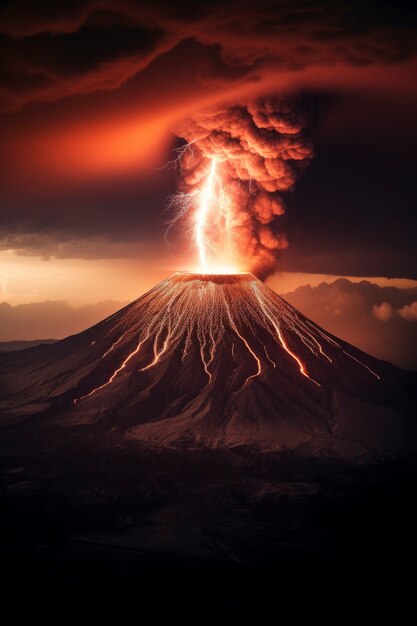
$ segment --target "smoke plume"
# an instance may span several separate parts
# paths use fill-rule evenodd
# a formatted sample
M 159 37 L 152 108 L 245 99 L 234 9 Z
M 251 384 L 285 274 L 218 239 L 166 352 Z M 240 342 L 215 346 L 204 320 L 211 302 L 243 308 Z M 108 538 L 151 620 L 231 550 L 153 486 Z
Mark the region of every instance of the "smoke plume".
M 180 190 L 185 193 L 191 193 L 203 184 L 212 158 L 220 163 L 223 187 L 228 199 L 235 248 L 241 257 L 249 260 L 250 270 L 263 279 L 276 269 L 280 251 L 288 247 L 288 240 L 280 225 L 280 218 L 285 212 L 284 195 L 293 190 L 297 179 L 313 156 L 313 149 L 308 135 L 309 115 L 305 107 L 295 101 L 275 98 L 249 101 L 246 105 L 220 106 L 187 119 L 177 127 L 176 134 L 186 140 L 191 146 L 183 152 Z

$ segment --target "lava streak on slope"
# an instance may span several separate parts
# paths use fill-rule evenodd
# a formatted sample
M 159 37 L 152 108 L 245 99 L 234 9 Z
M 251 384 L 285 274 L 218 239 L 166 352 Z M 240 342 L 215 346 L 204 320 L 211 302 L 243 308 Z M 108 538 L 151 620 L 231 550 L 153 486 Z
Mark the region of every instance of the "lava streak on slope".
M 321 387 L 320 374 L 311 374 L 306 361 L 316 361 L 332 366 L 333 359 L 330 353 L 336 352 L 339 359 L 346 355 L 368 370 L 369 374 L 379 380 L 379 375 L 358 359 L 344 350 L 334 339 L 313 325 L 251 273 L 222 275 L 206 274 L 178 273 L 157 286 L 137 301 L 111 332 L 118 336 L 103 352 L 101 359 L 106 361 L 114 353 L 131 346 L 130 352 L 124 353 L 117 368 L 100 384 L 74 400 L 74 404 L 88 398 L 110 386 L 127 371 L 139 373 L 147 372 L 179 351 L 182 365 L 192 352 L 198 355 L 200 366 L 206 377 L 206 385 L 212 384 L 217 370 L 215 364 L 217 358 L 231 365 L 230 375 L 236 368 L 240 373 L 238 385 L 233 389 L 233 393 L 241 391 L 268 368 L 275 368 L 283 358 L 289 367 L 317 387 Z

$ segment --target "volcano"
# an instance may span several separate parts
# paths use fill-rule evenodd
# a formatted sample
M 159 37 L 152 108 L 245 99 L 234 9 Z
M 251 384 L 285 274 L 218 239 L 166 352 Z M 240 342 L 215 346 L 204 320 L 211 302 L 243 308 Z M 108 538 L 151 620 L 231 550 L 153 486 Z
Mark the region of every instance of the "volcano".
M 70 429 L 92 424 L 102 432 L 116 432 L 125 439 L 171 448 L 202 447 L 214 448 L 253 444 L 263 449 L 282 449 L 300 446 L 312 453 L 327 451 L 350 455 L 376 449 L 391 452 L 408 446 L 414 437 L 415 423 L 411 416 L 413 409 L 410 399 L 411 376 L 387 363 L 379 361 L 326 332 L 301 314 L 251 273 L 223 275 L 176 273 L 118 312 L 83 332 L 51 345 L 43 345 L 17 353 L 0 356 L 0 412 L 2 423 L 16 424 L 29 418 Z
M 201 606 L 232 607 L 233 616 L 249 610 L 259 619 L 260 598 L 268 616 L 286 598 L 292 613 L 303 596 L 309 609 L 325 597 L 341 597 L 337 605 L 343 607 L 353 580 L 363 589 L 376 579 L 378 592 L 387 581 L 387 567 L 396 574 L 403 568 L 398 557 L 415 544 L 416 425 L 412 397 L 415 375 L 368 356 L 308 320 L 252 274 L 214 275 L 176 273 L 118 312 L 81 333 L 58 342 L 0 356 L 0 448 L 2 527 L 0 551 L 7 578 L 21 591 L 22 579 L 28 581 L 23 591 L 43 599 L 45 589 L 59 589 L 65 606 L 82 591 L 97 593 L 94 611 L 104 596 L 118 599 L 117 611 L 130 596 L 137 606 L 146 602 L 152 611 L 163 602 L 171 610 L 180 603 L 182 611 L 192 597 Z M 392 585 L 383 594 L 391 598 Z

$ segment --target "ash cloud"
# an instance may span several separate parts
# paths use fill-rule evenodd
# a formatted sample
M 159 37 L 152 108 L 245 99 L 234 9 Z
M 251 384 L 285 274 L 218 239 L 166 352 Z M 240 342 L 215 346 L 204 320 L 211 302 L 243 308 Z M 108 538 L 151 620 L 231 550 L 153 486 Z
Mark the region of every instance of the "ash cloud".
M 182 161 L 181 190 L 188 193 L 198 190 L 204 182 L 211 159 L 215 159 L 220 165 L 223 188 L 229 200 L 229 209 L 232 215 L 231 229 L 239 255 L 250 260 L 250 270 L 264 279 L 277 268 L 280 251 L 288 247 L 288 239 L 279 224 L 280 217 L 286 213 L 284 195 L 292 191 L 299 176 L 308 165 L 313 156 L 313 147 L 308 131 L 311 115 L 306 106 L 296 100 L 269 98 L 250 101 L 244 105 L 218 106 L 186 120 L 176 128 L 176 133 L 187 141 L 190 147 L 184 151 Z

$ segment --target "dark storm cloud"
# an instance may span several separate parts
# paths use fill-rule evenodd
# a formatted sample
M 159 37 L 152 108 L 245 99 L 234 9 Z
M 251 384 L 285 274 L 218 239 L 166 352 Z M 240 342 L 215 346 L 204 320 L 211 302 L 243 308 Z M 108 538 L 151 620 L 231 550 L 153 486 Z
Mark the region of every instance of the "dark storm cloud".
M 55 190 L 46 189 L 33 198 L 16 190 L 14 196 L 5 200 L 0 210 L 0 250 L 13 250 L 19 255 L 62 258 L 81 258 L 86 259 L 148 257 L 163 247 L 163 208 L 174 182 L 175 173 L 171 170 L 151 171 L 146 180 L 135 172 L 126 176 L 116 176 L 90 184 L 86 183 Z
M 165 198 L 175 190 L 175 173 L 160 171 L 143 192 L 143 178 L 132 183 L 147 156 L 141 160 L 128 183 L 121 177 L 112 180 L 112 162 L 132 145 L 155 144 L 155 137 L 139 135 L 97 147 L 97 139 L 111 134 L 129 106 L 141 118 L 149 114 L 149 125 L 157 129 L 167 111 L 179 120 L 185 109 L 197 114 L 205 97 L 221 102 L 228 88 L 236 88 L 235 103 L 240 104 L 246 85 L 261 85 L 269 79 L 267 95 L 279 95 L 293 84 L 284 82 L 291 76 L 297 79 L 301 88 L 312 91 L 324 89 L 344 94 L 351 86 L 351 72 L 357 72 L 353 86 L 359 91 L 367 89 L 370 76 L 383 87 L 364 119 L 371 122 L 381 110 L 389 111 L 377 130 L 382 140 L 376 141 L 367 128 L 357 132 L 351 122 L 359 121 L 352 110 L 347 110 L 333 142 L 319 137 L 314 164 L 297 189 L 286 227 L 291 245 L 283 257 L 287 270 L 414 277 L 417 267 L 412 239 L 415 193 L 411 163 L 413 141 L 412 116 L 403 115 L 400 108 L 391 115 L 388 100 L 401 87 L 403 94 L 415 90 L 409 74 L 400 72 L 416 54 L 415 9 L 406 2 L 305 0 L 241 0 L 179 3 L 157 1 L 109 0 L 58 2 L 15 0 L 0 5 L 0 48 L 2 59 L 0 74 L 0 128 L 5 138 L 0 144 L 4 154 L 0 224 L 0 249 L 12 248 L 23 254 L 94 257 L 131 255 L 132 241 L 162 241 Z M 86 142 L 75 140 L 72 154 L 57 146 L 59 124 L 71 135 L 76 121 L 85 114 L 85 135 L 102 109 L 108 115 L 98 133 Z M 59 160 L 74 178 L 90 168 L 83 179 L 84 188 L 62 184 L 54 168 Z M 400 125 L 406 128 L 410 151 L 404 155 L 392 139 Z M 344 132 L 358 143 L 351 149 L 337 143 Z M 50 134 L 42 151 L 36 142 L 46 131 Z M 37 181 L 40 165 L 47 173 L 45 181 Z M 170 159 L 166 153 L 158 164 Z
M 416 121 L 412 111 L 415 105 L 412 100 L 408 105 L 394 95 L 368 98 L 365 94 L 358 94 L 334 105 L 316 141 L 316 157 L 311 168 L 306 171 L 295 191 L 287 215 L 287 228 L 292 241 L 283 260 L 285 269 L 293 271 L 308 271 L 319 274 L 328 271 L 337 275 L 403 277 L 417 279 L 417 249 L 415 243 L 415 234 L 417 227 L 417 214 L 415 210 L 415 147 L 417 139 Z
M 115 24 L 110 27 L 92 18 L 88 20 L 74 33 L 63 33 L 59 34 L 41 33 L 18 40 L 4 36 L 2 42 L 2 46 L 6 65 L 22 68 L 29 66 L 63 78 L 70 77 L 94 71 L 100 64 L 118 60 L 131 55 L 145 56 L 152 52 L 164 34 L 160 29 L 151 31 L 134 25 L 122 24 Z
M 186 3 L 158 2 L 133 2 L 129 0 L 112 0 L 59 3 L 22 0 L 5 3 L 0 11 L 1 46 L 4 70 L 1 82 L 4 109 L 20 108 L 28 102 L 54 100 L 73 94 L 115 89 L 149 64 L 153 59 L 187 39 L 194 38 L 207 47 L 218 46 L 221 54 L 221 72 L 225 81 L 240 66 L 242 74 L 253 74 L 254 80 L 272 67 L 296 71 L 317 64 L 333 65 L 339 63 L 364 66 L 374 63 L 398 63 L 413 56 L 416 49 L 413 33 L 414 11 L 407 3 L 371 2 L 284 1 Z
M 98 9 L 86 14 L 76 27 L 65 31 L 63 22 L 60 29 L 49 30 L 47 24 L 40 26 L 37 32 L 24 36 L 8 33 L 6 28 L 0 38 L 0 46 L 3 62 L 3 70 L 0 76 L 0 88 L 3 100 L 3 108 L 12 110 L 32 101 L 54 100 L 75 94 L 114 89 L 146 66 L 159 54 L 165 50 L 165 32 L 160 28 L 156 27 L 147 28 L 114 13 Z

